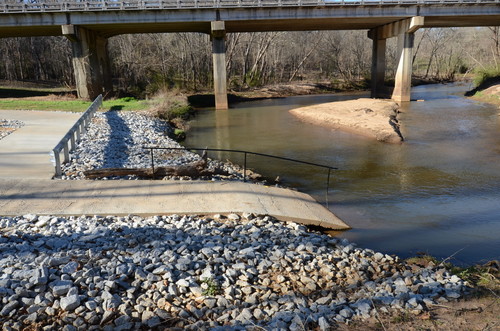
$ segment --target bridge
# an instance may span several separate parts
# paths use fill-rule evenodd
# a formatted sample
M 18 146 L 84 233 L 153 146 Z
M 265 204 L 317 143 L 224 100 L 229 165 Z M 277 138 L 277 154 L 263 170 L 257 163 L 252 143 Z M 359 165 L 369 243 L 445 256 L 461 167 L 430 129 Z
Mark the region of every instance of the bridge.
M 395 86 L 390 96 L 397 101 L 410 101 L 410 95 L 414 33 L 420 28 L 500 26 L 500 0 L 127 0 L 94 0 L 80 1 L 40 0 L 36 1 L 4 0 L 0 3 L 0 37 L 47 36 L 65 36 L 72 42 L 74 71 L 79 98 L 92 99 L 99 94 L 112 89 L 109 60 L 107 50 L 107 38 L 121 34 L 186 32 L 197 32 L 211 34 L 214 80 L 214 90 L 217 109 L 228 109 L 225 64 L 225 37 L 227 33 L 245 32 L 326 30 L 367 30 L 373 46 L 372 75 L 372 97 L 384 96 L 386 39 L 396 37 L 398 41 L 398 66 L 395 78 Z

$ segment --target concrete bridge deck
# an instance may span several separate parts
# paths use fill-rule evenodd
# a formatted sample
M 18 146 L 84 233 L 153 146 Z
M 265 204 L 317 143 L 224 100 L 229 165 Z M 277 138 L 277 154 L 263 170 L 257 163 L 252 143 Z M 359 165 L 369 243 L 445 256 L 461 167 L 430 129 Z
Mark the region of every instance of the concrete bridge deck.
M 198 32 L 211 34 L 211 21 L 224 21 L 226 33 L 241 32 L 372 29 L 402 20 L 418 16 L 426 17 L 424 27 L 498 26 L 500 18 L 500 0 L 361 0 L 357 1 L 299 0 L 156 0 L 56 2 L 48 0 L 43 2 L 15 4 L 0 4 L 0 37 L 43 36 L 63 36 L 62 25 L 74 25 L 97 32 L 100 37 L 107 38 L 122 34 L 184 32 Z
M 25 125 L 0 141 L 0 215 L 20 215 L 31 213 L 42 215 L 76 215 L 87 214 L 114 215 L 193 214 L 206 215 L 250 212 L 271 215 L 281 220 L 310 224 L 341 230 L 349 228 L 346 224 L 308 195 L 291 190 L 239 182 L 183 181 L 122 180 L 104 181 L 81 180 L 77 181 L 57 180 L 50 179 L 54 173 L 54 168 L 50 161 L 49 153 L 81 114 L 58 112 L 7 111 L 0 110 L 0 118 L 23 120 Z

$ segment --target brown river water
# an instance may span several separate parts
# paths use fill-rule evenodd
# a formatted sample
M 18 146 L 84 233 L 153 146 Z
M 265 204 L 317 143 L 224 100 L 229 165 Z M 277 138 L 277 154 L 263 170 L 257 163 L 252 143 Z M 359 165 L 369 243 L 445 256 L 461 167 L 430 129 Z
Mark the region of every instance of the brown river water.
M 408 103 L 401 108 L 400 120 L 406 141 L 400 145 L 385 144 L 352 134 L 319 127 L 301 122 L 288 112 L 292 108 L 320 103 L 368 96 L 364 93 L 302 96 L 247 102 L 235 104 L 227 111 L 201 110 L 191 124 L 185 146 L 246 150 L 302 160 L 337 167 L 332 173 L 328 199 L 330 209 L 354 229 L 332 235 L 348 238 L 362 247 L 406 257 L 422 252 L 441 258 L 451 257 L 452 262 L 464 265 L 500 258 L 500 110 L 495 106 L 477 102 L 461 97 L 471 86 L 467 84 L 418 86 L 412 89 L 412 98 L 426 101 Z M 323 169 L 255 156 L 248 156 L 248 165 L 256 171 L 273 178 L 279 175 L 285 185 L 295 187 L 324 203 L 327 172 Z M 242 165 L 244 159 L 238 154 L 211 153 L 210 157 L 226 159 Z

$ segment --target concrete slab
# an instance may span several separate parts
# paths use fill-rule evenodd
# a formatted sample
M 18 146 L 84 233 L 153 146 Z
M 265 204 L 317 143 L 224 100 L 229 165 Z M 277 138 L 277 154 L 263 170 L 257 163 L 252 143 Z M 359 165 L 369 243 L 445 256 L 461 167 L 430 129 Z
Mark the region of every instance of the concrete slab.
M 5 119 L 23 121 L 25 125 L 6 137 L 0 140 L 0 178 L 39 178 L 50 179 L 54 174 L 54 167 L 50 160 L 50 152 L 73 125 L 81 115 L 80 113 L 37 111 L 0 110 L 0 118 Z
M 285 221 L 292 221 L 339 230 L 351 228 L 308 195 L 291 190 L 239 182 L 181 181 L 124 180 L 112 181 L 93 181 L 89 180 L 73 181 L 38 179 L 10 179 L 0 178 L 0 215 L 9 216 L 31 213 L 41 215 L 126 215 L 130 214 L 143 215 L 191 214 L 204 215 L 238 213 L 247 212 L 270 215 Z

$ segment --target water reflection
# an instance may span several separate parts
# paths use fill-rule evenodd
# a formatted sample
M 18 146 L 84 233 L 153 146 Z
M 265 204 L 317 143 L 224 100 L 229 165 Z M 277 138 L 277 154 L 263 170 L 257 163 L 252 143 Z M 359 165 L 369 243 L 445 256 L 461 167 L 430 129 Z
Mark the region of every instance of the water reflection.
M 187 146 L 240 149 L 283 156 L 338 167 L 332 175 L 330 208 L 355 229 L 340 234 L 366 247 L 407 256 L 423 251 L 444 258 L 460 250 L 456 255 L 456 262 L 470 263 L 499 257 L 500 247 L 500 198 L 500 120 L 497 108 L 460 97 L 469 87 L 461 85 L 429 85 L 415 88 L 412 92 L 412 97 L 426 101 L 406 103 L 402 108 L 401 120 L 407 141 L 400 145 L 384 144 L 343 132 L 323 128 L 303 123 L 289 114 L 288 110 L 300 106 L 359 97 L 367 95 L 330 95 L 294 97 L 237 104 L 228 111 L 203 111 L 192 124 L 192 129 L 186 142 Z M 319 200 L 324 200 L 326 172 L 315 168 L 251 156 L 248 164 L 264 175 L 275 178 L 278 174 L 285 182 L 313 195 Z M 219 158 L 243 162 L 240 156 L 220 154 Z

